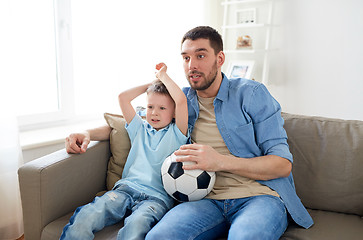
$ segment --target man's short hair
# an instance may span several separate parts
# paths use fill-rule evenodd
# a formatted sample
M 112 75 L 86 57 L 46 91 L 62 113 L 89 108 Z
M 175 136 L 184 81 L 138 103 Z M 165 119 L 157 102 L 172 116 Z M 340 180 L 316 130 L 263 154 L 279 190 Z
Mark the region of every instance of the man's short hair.
M 209 39 L 211 47 L 214 49 L 215 53 L 216 54 L 223 50 L 223 41 L 221 36 L 216 30 L 211 27 L 207 26 L 199 26 L 190 30 L 183 36 L 181 44 L 183 44 L 185 40 L 190 39 L 188 40 L 193 40 L 193 41 L 201 38 L 205 39 Z

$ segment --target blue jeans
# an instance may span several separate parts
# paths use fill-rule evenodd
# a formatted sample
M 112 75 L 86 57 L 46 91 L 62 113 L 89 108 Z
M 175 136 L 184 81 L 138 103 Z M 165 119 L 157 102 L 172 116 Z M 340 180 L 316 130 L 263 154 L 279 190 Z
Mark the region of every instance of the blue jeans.
M 94 238 L 94 233 L 102 229 L 107 226 L 112 225 L 122 220 L 126 216 L 123 226 L 118 233 L 117 239 L 127 240 L 136 239 L 144 239 L 147 232 L 161 219 L 168 209 L 165 203 L 159 199 L 137 191 L 125 185 L 121 185 L 100 197 L 96 197 L 93 202 L 78 208 L 76 210 L 69 223 L 64 228 L 60 239 L 75 240 L 85 240 Z
M 288 224 L 287 213 L 284 204 L 280 198 L 266 195 L 238 199 L 220 200 L 203 199 L 199 201 L 182 203 L 170 210 L 162 219 L 147 235 L 145 239 L 150 240 L 171 239 L 175 240 L 208 239 L 215 239 L 228 233 L 228 239 L 233 239 L 245 240 L 250 239 L 254 240 L 259 239 L 269 239 L 267 240 L 279 239 L 286 229 Z

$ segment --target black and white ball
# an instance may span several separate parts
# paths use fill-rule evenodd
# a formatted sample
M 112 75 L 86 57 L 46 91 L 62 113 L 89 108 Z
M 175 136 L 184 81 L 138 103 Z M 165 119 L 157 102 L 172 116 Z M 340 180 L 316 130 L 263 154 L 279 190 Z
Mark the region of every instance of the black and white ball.
M 192 164 L 196 164 L 191 162 L 176 162 L 176 156 L 173 154 L 166 158 L 161 168 L 162 180 L 165 189 L 167 193 L 175 199 L 182 202 L 199 200 L 205 197 L 212 189 L 214 185 L 216 176 L 214 172 L 209 172 L 201 170 L 185 170 L 182 168 L 183 164 L 187 165 Z

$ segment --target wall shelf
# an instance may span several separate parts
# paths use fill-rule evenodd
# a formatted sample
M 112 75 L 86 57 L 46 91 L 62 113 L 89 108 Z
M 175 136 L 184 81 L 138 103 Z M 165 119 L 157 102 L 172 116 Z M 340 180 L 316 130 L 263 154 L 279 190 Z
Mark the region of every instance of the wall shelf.
M 274 0 L 242 0 L 238 1 L 234 0 L 226 0 L 221 3 L 224 8 L 224 12 L 222 30 L 222 35 L 224 42 L 224 51 L 227 56 L 226 60 L 230 62 L 241 61 L 255 61 L 254 69 L 250 78 L 268 85 L 268 76 L 270 61 L 270 52 L 278 50 L 270 48 L 270 41 L 272 28 L 275 27 L 272 23 Z M 248 36 L 251 40 L 251 45 L 246 47 L 242 44 L 237 46 L 237 40 L 239 38 Z M 241 17 L 240 13 L 245 14 Z M 248 19 L 245 21 L 246 14 Z
M 231 29 L 248 28 L 257 28 L 266 27 L 270 27 L 270 25 L 269 24 L 259 23 L 261 24 L 252 23 L 250 24 L 242 24 L 228 25 L 224 25 L 223 24 L 222 29 Z
M 261 53 L 265 53 L 279 50 L 277 49 L 247 49 L 243 50 L 237 49 L 233 49 L 235 50 L 224 50 L 224 53 L 233 53 L 248 54 Z
M 227 1 L 222 2 L 222 5 L 230 5 L 239 4 L 250 3 L 265 2 L 274 1 L 272 0 L 239 0 L 231 1 L 225 0 Z

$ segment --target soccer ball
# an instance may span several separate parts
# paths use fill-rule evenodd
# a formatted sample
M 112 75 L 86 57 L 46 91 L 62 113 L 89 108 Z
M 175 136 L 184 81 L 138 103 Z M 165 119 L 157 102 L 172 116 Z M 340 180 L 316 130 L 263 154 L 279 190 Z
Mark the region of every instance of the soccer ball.
M 195 170 L 186 170 L 182 169 L 183 164 L 188 165 L 196 163 L 191 162 L 176 162 L 176 156 L 173 154 L 166 158 L 161 168 L 162 180 L 165 189 L 167 193 L 175 199 L 182 202 L 199 200 L 206 196 L 212 189 L 214 185 L 215 181 L 215 172 L 209 172 L 197 169 Z

